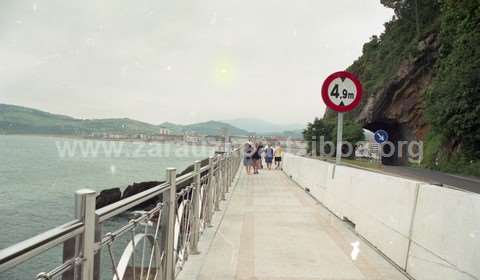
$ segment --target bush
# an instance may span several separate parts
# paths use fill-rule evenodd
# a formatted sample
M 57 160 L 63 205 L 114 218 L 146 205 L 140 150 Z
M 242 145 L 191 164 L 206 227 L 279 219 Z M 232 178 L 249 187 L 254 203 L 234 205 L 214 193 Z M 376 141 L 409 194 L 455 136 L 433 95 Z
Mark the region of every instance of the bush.
M 325 141 L 330 141 L 336 144 L 337 138 L 337 119 L 320 119 L 316 118 L 313 123 L 309 123 L 304 131 L 304 139 L 307 143 L 307 151 L 310 155 L 312 152 L 312 143 L 317 143 L 318 146 L 315 149 L 317 152 L 316 156 L 320 155 L 319 141 L 322 136 Z M 357 123 L 353 121 L 349 120 L 345 120 L 344 122 L 342 140 L 346 142 L 352 143 L 354 145 L 359 142 L 364 140 L 364 136 L 362 127 Z M 334 151 L 327 150 L 329 148 L 327 145 L 325 152 L 327 154 Z
M 480 164 L 480 44 L 480 0 L 447 0 L 442 3 L 441 33 L 440 31 L 441 45 L 440 58 L 435 70 L 436 74 L 430 89 L 426 96 L 426 116 L 432 127 L 431 132 L 432 136 L 426 141 L 430 154 L 426 166 L 442 169 L 448 171 L 458 171 L 462 173 Z M 475 174 L 480 175 L 480 169 L 476 170 Z

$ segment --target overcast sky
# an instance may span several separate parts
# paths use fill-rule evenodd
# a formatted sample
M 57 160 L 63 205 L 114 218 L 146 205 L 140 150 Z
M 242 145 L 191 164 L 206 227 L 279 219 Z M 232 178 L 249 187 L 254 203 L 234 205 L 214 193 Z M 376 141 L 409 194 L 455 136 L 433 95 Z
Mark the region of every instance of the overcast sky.
M 384 30 L 383 23 L 392 17 L 392 11 L 381 6 L 380 0 L 183 0 L 88 0 L 76 1 L 54 0 L 0 0 L 0 103 L 10 103 L 83 118 L 127 117 L 154 123 L 168 121 L 180 123 L 241 118 L 260 118 L 279 123 L 303 123 L 323 114 L 324 108 L 320 95 L 321 82 L 329 73 L 344 69 L 360 56 L 363 44 L 374 34 L 379 34 Z

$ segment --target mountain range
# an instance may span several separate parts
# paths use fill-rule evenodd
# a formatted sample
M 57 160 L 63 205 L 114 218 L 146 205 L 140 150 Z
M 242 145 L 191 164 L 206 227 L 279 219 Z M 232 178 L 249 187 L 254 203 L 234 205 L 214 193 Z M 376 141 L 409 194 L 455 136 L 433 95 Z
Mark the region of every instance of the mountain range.
M 4 104 L 0 104 L 0 134 L 41 134 L 64 135 L 83 135 L 95 133 L 126 134 L 130 135 L 137 134 L 158 134 L 161 128 L 168 128 L 174 133 L 192 132 L 204 135 L 222 135 L 225 128 L 228 129 L 231 135 L 249 135 L 248 131 L 240 129 L 226 123 L 215 121 L 211 121 L 186 125 L 182 125 L 170 123 L 164 123 L 159 125 L 155 125 L 127 118 L 109 119 L 79 119 L 63 115 L 53 114 L 35 109 L 13 105 Z
M 261 119 L 249 118 L 238 118 L 240 119 L 225 120 L 221 122 L 223 122 L 247 131 L 253 132 L 259 134 L 267 134 L 284 132 L 288 132 L 301 131 L 305 128 L 305 124 L 279 124 L 266 121 Z
M 181 134 L 186 132 L 190 132 L 205 135 L 222 135 L 224 130 L 227 129 L 231 135 L 240 136 L 245 136 L 255 133 L 259 135 L 292 136 L 297 136 L 301 135 L 300 125 L 280 125 L 257 119 L 239 119 L 227 121 L 212 121 L 183 125 L 167 122 L 156 125 L 127 118 L 97 119 L 80 119 L 62 115 L 54 114 L 39 110 L 20 106 L 5 104 L 0 104 L 0 134 L 41 134 L 64 135 L 85 135 L 95 133 L 126 134 L 130 135 L 139 134 L 158 134 L 161 128 L 167 128 L 176 134 Z

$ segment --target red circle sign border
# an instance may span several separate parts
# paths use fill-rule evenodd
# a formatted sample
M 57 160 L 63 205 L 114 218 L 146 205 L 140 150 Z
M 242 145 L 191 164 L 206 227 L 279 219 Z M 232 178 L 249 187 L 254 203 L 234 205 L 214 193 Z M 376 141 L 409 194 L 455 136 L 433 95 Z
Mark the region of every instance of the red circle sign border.
M 327 77 L 322 86 L 322 98 L 326 105 L 331 109 L 337 112 L 347 112 L 352 110 L 359 105 L 362 97 L 363 89 L 361 84 L 359 80 L 356 76 L 351 73 L 347 71 L 340 71 L 334 73 Z M 357 91 L 355 100 L 347 106 L 340 106 L 333 103 L 328 96 L 328 88 L 331 82 L 337 78 L 341 78 L 343 77 L 348 78 L 353 81 Z

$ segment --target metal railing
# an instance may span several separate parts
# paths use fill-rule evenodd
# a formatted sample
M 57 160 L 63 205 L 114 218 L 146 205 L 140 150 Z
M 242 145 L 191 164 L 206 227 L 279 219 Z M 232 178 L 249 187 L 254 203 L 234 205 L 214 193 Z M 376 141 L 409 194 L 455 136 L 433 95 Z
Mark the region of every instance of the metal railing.
M 162 279 L 171 280 L 176 278 L 191 254 L 198 254 L 198 243 L 201 235 L 211 224 L 214 212 L 220 210 L 220 201 L 225 200 L 225 196 L 232 184 L 241 161 L 240 151 L 237 149 L 232 152 L 210 157 L 207 164 L 202 165 L 200 161 L 196 161 L 192 172 L 177 177 L 175 168 L 166 169 L 166 182 L 157 186 L 97 210 L 95 208 L 96 192 L 91 190 L 80 190 L 75 193 L 75 220 L 0 251 L 0 278 L 1 274 L 53 248 L 61 246 L 63 251 L 63 260 L 61 264 L 37 275 L 36 280 L 97 280 L 105 278 L 117 280 L 132 279 Z M 125 223 L 114 227 L 104 225 L 126 213 L 135 215 Z M 153 200 L 153 207 L 132 212 L 131 210 Z M 114 246 L 121 238 L 126 245 L 120 244 L 123 250 L 115 250 Z M 106 259 L 111 271 L 107 273 L 102 257 Z M 107 227 L 109 232 L 103 234 Z

